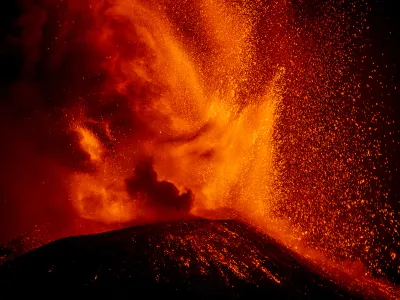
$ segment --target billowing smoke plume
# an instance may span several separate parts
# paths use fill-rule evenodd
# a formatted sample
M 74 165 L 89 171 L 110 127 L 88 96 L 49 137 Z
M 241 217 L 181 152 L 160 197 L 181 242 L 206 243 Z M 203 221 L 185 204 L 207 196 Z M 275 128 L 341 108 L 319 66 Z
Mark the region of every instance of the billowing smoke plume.
M 157 173 L 154 171 L 151 160 L 147 159 L 138 163 L 134 171 L 134 175 L 132 178 L 126 179 L 126 186 L 129 194 L 133 199 L 137 199 L 140 203 L 142 205 L 153 211 L 167 214 L 170 213 L 176 214 L 177 213 L 188 214 L 193 203 L 194 197 L 193 193 L 189 190 L 181 194 L 175 185 L 166 181 L 159 181 L 157 178 Z
M 92 220 L 111 222 L 125 221 L 147 212 L 153 215 L 178 214 L 187 214 L 194 199 L 191 191 L 181 194 L 173 184 L 165 181 L 158 181 L 151 165 L 141 162 L 136 169 L 134 178 L 128 166 L 135 165 L 143 153 L 149 154 L 148 141 L 156 141 L 161 132 L 156 117 L 152 112 L 154 103 L 168 90 L 161 77 L 150 67 L 156 58 L 156 49 L 152 49 L 146 12 L 139 6 L 132 11 L 133 17 L 115 11 L 117 6 L 110 1 L 61 1 L 56 5 L 54 1 L 38 0 L 11 1 L 8 9 L 2 9 L 0 45 L 0 137 L 2 144 L 0 151 L 0 228 L 0 242 L 43 223 L 50 222 L 55 227 L 63 227 L 74 219 L 83 217 Z M 168 126 L 170 122 L 167 117 L 161 124 Z M 164 134 L 163 139 L 171 139 Z
M 148 100 L 157 89 L 139 78 L 134 79 L 124 92 L 116 91 L 114 80 L 121 71 L 119 63 L 127 59 L 142 58 L 148 53 L 141 46 L 139 41 L 127 37 L 121 29 L 124 21 L 106 15 L 107 3 L 98 7 L 104 15 L 97 20 L 88 12 L 92 1 L 60 1 L 57 5 L 52 1 L 26 1 L 10 1 L 1 11 L 0 54 L 0 152 L 0 229 L 0 243 L 35 226 L 49 221 L 56 226 L 63 226 L 79 216 L 70 197 L 71 184 L 69 180 L 71 174 L 97 174 L 101 166 L 92 160 L 90 154 L 82 145 L 82 138 L 74 127 L 77 123 L 95 137 L 102 149 L 103 159 L 114 154 L 117 146 L 127 139 L 135 148 L 140 148 L 140 143 L 153 135 L 142 116 L 135 112 L 135 105 L 145 107 Z M 111 67 L 109 61 L 118 56 L 119 60 Z M 93 25 L 99 22 L 97 30 L 93 30 Z M 101 39 L 108 29 L 107 39 Z M 124 81 L 124 77 L 117 80 Z

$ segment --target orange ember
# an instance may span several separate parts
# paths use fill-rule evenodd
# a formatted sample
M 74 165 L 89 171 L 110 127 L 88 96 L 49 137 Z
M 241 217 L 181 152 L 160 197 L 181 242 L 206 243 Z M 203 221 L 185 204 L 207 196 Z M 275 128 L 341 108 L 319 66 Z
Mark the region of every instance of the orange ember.
M 375 110 L 369 109 L 362 100 L 369 92 L 358 69 L 370 63 L 366 56 L 356 55 L 356 49 L 363 49 L 368 7 L 361 0 L 350 4 L 317 4 L 312 14 L 297 1 L 203 0 L 104 0 L 42 1 L 41 5 L 49 14 L 43 30 L 42 43 L 37 49 L 45 52 L 39 78 L 45 78 L 49 87 L 38 98 L 58 100 L 53 112 L 40 114 L 49 137 L 40 144 L 49 146 L 54 140 L 61 141 L 51 152 L 64 184 L 58 195 L 68 195 L 68 203 L 80 218 L 107 224 L 146 222 L 205 215 L 211 211 L 234 210 L 249 222 L 265 230 L 299 252 L 314 259 L 325 257 L 335 260 L 362 261 L 366 266 L 360 273 L 385 273 L 384 268 L 392 268 L 398 254 L 399 220 L 394 208 L 385 202 L 387 191 L 376 173 L 381 165 L 383 143 L 373 135 L 380 122 L 392 122 Z

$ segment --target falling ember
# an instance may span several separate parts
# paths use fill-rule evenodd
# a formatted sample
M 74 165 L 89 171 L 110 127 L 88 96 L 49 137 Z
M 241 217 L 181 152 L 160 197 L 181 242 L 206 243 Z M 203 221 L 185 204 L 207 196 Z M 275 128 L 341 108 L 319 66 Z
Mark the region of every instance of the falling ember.
M 393 270 L 398 246 L 398 213 L 387 199 L 387 188 L 377 175 L 378 169 L 385 172 L 388 162 L 381 164 L 383 143 L 373 134 L 381 124 L 391 122 L 375 108 L 365 105 L 370 93 L 358 68 L 369 63 L 363 53 L 368 8 L 361 0 L 350 4 L 324 3 L 311 9 L 298 1 L 195 0 L 128 1 L 67 0 L 56 3 L 44 0 L 35 8 L 47 13 L 48 19 L 39 26 L 42 30 L 34 48 L 44 57 L 33 57 L 33 67 L 26 62 L 28 69 L 40 74 L 30 79 L 39 87 L 38 98 L 43 99 L 43 113 L 35 113 L 50 133 L 37 139 L 41 145 L 54 145 L 52 161 L 61 166 L 68 190 L 59 193 L 68 194 L 73 210 L 79 217 L 109 224 L 143 220 L 152 221 L 190 215 L 201 216 L 212 210 L 234 209 L 249 222 L 274 234 L 285 243 L 314 258 L 322 254 L 333 260 L 362 261 L 373 274 Z M 38 78 L 45 78 L 49 86 L 37 83 Z M 367 83 L 373 85 L 376 70 Z M 152 164 L 140 169 L 149 158 Z

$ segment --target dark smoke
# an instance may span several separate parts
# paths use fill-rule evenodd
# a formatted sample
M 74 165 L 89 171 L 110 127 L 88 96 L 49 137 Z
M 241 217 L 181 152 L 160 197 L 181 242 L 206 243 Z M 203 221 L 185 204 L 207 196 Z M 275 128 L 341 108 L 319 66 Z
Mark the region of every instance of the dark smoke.
M 122 94 L 114 90 L 114 74 L 104 66 L 108 57 L 119 56 L 122 61 L 147 54 L 128 50 L 141 49 L 140 42 L 128 38 L 132 31 L 119 30 L 130 26 L 124 26 L 123 20 L 116 20 L 101 14 L 95 17 L 89 13 L 89 2 L 85 0 L 72 2 L 39 0 L 6 1 L 0 12 L 0 141 L 0 243 L 26 231 L 37 225 L 49 222 L 61 227 L 77 217 L 69 197 L 68 176 L 75 172 L 84 173 L 96 172 L 88 154 L 81 148 L 78 135 L 69 129 L 72 122 L 79 119 L 74 109 L 78 106 L 92 123 L 83 124 L 97 135 L 106 148 L 112 153 L 114 145 L 104 133 L 102 127 L 96 128 L 97 124 L 107 123 L 112 136 L 120 143 L 128 139 L 130 143 L 152 137 L 144 120 L 133 111 L 134 103 L 145 102 L 155 89 L 141 82 L 134 82 L 128 87 L 129 93 Z M 103 28 L 111 28 L 110 38 L 104 42 L 101 38 Z M 167 185 L 168 196 L 173 198 L 174 190 Z M 120 66 L 116 63 L 114 72 L 118 74 Z
M 154 211 L 169 212 L 189 213 L 193 203 L 194 197 L 192 191 L 188 190 L 184 193 L 180 194 L 179 191 L 175 185 L 166 181 L 158 181 L 156 172 L 154 171 L 151 160 L 147 159 L 138 163 L 134 171 L 134 175 L 132 178 L 126 179 L 126 185 L 129 195 L 134 199 L 139 199 L 144 206 Z

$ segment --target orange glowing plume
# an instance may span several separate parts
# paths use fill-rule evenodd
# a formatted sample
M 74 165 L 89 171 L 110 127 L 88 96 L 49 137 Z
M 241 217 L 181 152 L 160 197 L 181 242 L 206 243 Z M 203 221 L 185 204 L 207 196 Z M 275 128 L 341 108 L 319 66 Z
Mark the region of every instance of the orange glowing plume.
M 72 190 L 74 202 L 82 216 L 106 222 L 127 221 L 143 213 L 135 207 L 135 200 L 128 197 L 124 187 L 124 178 L 128 178 L 133 170 L 134 163 L 144 153 L 154 158 L 154 166 L 161 179 L 170 181 L 182 190 L 188 188 L 194 192 L 196 199 L 192 211 L 222 207 L 232 207 L 258 218 L 265 219 L 277 197 L 274 185 L 277 173 L 274 161 L 274 147 L 272 141 L 276 112 L 283 88 L 284 66 L 276 68 L 261 92 L 253 95 L 243 95 L 255 75 L 252 71 L 255 63 L 251 40 L 254 36 L 254 22 L 250 15 L 250 8 L 241 10 L 222 3 L 217 4 L 207 0 L 199 4 L 202 12 L 200 17 L 204 24 L 204 37 L 210 45 L 210 54 L 203 68 L 199 68 L 202 53 L 195 53 L 179 34 L 180 28 L 169 20 L 165 9 L 154 5 L 128 1 L 119 1 L 106 9 L 93 3 L 92 8 L 102 27 L 91 39 L 96 41 L 101 49 L 109 48 L 110 54 L 103 67 L 110 73 L 110 79 L 104 89 L 117 91 L 129 99 L 132 113 L 145 119 L 150 134 L 139 141 L 127 138 L 119 142 L 112 155 L 104 149 L 100 140 L 82 124 L 72 128 L 81 136 L 81 145 L 97 168 L 95 174 L 78 174 L 73 176 Z M 122 34 L 126 40 L 132 39 L 136 44 L 132 51 L 142 48 L 139 54 L 125 57 L 120 52 L 118 44 L 114 45 L 113 40 L 117 34 Z M 133 91 L 139 86 L 147 87 L 151 92 L 143 99 L 138 99 Z M 113 32 L 110 23 L 119 21 L 124 24 L 123 32 Z M 83 115 L 81 123 L 87 121 Z
M 363 107 L 361 77 L 354 71 L 365 58 L 358 59 L 354 54 L 355 47 L 361 43 L 365 20 L 363 1 L 340 5 L 327 2 L 316 6 L 314 16 L 295 1 L 205 0 L 105 0 L 67 0 L 57 19 L 57 28 L 46 28 L 55 36 L 49 45 L 49 70 L 66 67 L 65 82 L 55 94 L 68 98 L 59 117 L 68 124 L 69 145 L 80 144 L 73 152 L 78 166 L 66 171 L 70 199 L 77 214 L 83 218 L 109 224 L 140 220 L 153 221 L 179 215 L 202 215 L 211 210 L 232 209 L 252 223 L 268 230 L 293 247 L 308 246 L 330 257 L 365 261 L 369 269 L 382 273 L 381 253 L 391 253 L 389 257 L 396 257 L 396 251 L 377 240 L 382 233 L 392 246 L 398 239 L 398 220 L 392 208 L 379 200 L 388 195 L 381 188 L 371 189 L 372 184 L 380 187 L 371 158 L 379 156 L 381 144 L 378 139 L 368 139 L 376 120 L 382 117 Z M 151 188 L 148 192 L 138 188 L 135 182 L 144 182 Z M 139 173 L 143 161 L 152 161 L 146 172 Z M 52 1 L 42 1 L 52 10 L 58 11 Z M 170 201 L 170 207 L 163 202 L 163 192 Z

